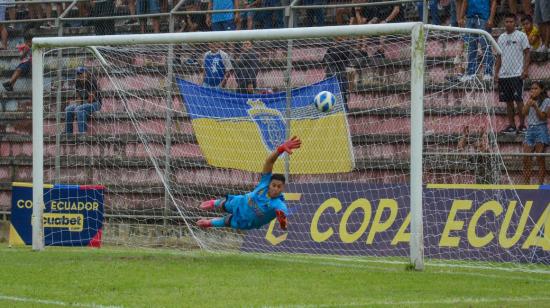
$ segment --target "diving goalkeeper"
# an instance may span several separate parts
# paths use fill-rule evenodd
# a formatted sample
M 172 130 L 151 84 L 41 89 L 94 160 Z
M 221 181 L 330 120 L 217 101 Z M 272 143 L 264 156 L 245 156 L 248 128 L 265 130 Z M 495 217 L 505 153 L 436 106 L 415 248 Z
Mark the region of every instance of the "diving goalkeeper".
M 300 148 L 301 144 L 300 139 L 295 136 L 282 144 L 267 157 L 263 167 L 261 179 L 259 183 L 253 191 L 243 195 L 228 195 L 225 199 L 209 200 L 204 202 L 199 206 L 203 210 L 225 212 L 230 213 L 223 217 L 211 219 L 201 219 L 196 222 L 197 226 L 204 228 L 216 227 L 214 228 L 230 227 L 236 229 L 252 229 L 259 228 L 276 218 L 282 230 L 286 230 L 288 210 L 282 194 L 285 184 L 285 177 L 281 174 L 271 174 L 274 164 L 280 155 L 284 153 L 292 154 L 293 150 Z

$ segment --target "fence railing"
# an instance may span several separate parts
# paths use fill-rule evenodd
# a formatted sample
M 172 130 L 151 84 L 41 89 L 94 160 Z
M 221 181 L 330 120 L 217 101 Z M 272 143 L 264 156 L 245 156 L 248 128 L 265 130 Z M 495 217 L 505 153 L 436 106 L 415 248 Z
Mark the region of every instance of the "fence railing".
M 79 2 L 83 2 L 90 3 L 86 0 L 48 0 L 39 2 L 33 1 L 19 1 L 8 5 L 25 5 L 60 4 L 69 3 L 57 17 L 45 18 L 21 19 L 0 21 L 0 24 L 29 23 L 40 23 L 53 21 L 57 27 L 63 27 L 63 21 L 86 21 L 109 20 L 114 20 L 142 18 L 168 17 L 168 23 L 171 25 L 175 24 L 175 17 L 183 15 L 207 14 L 220 13 L 239 13 L 250 12 L 273 11 L 282 11 L 285 18 L 285 27 L 293 27 L 294 23 L 287 20 L 294 20 L 298 10 L 324 9 L 328 9 L 360 7 L 370 7 L 385 6 L 395 4 L 418 3 L 422 1 L 424 10 L 423 15 L 423 22 L 427 23 L 427 0 L 396 0 L 368 3 L 329 4 L 327 5 L 301 5 L 299 0 L 294 0 L 288 5 L 267 7 L 244 8 L 221 10 L 206 10 L 180 11 L 181 7 L 190 0 L 177 0 L 173 6 L 174 1 L 168 0 L 168 6 L 172 7 L 169 12 L 150 14 L 122 15 L 117 15 L 107 16 L 90 16 L 68 17 L 69 13 L 75 8 Z M 174 28 L 170 27 L 169 32 L 174 32 Z

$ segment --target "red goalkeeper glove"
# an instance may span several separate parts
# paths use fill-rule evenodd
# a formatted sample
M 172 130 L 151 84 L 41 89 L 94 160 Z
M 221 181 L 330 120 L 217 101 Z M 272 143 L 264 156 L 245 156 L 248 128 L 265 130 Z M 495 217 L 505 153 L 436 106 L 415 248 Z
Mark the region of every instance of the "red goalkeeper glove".
M 287 152 L 288 154 L 292 154 L 293 150 L 296 149 L 300 148 L 301 144 L 301 140 L 298 137 L 294 136 L 291 139 L 286 141 L 277 148 L 277 151 L 279 155 L 283 153 L 283 152 Z
M 280 225 L 281 229 L 286 231 L 287 227 L 287 218 L 283 211 L 277 210 L 276 209 L 276 213 L 277 219 Z

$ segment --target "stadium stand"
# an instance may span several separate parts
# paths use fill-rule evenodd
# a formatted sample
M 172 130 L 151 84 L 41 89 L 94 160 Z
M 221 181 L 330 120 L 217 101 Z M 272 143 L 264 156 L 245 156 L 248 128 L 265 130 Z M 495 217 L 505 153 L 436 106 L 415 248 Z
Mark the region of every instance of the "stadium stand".
M 103 109 L 91 118 L 88 135 L 75 137 L 62 151 L 73 151 L 75 162 L 67 161 L 63 168 L 70 171 L 75 182 L 88 182 L 101 173 L 89 158 L 93 156 L 123 157 L 128 169 L 136 165 L 149 164 L 144 150 L 134 143 L 127 142 L 137 138 L 121 106 L 116 103 L 113 91 L 105 77 L 100 76 L 99 82 L 104 98 Z M 10 93 L 0 88 L 0 210 L 4 213 L 10 210 L 11 194 L 11 182 L 32 182 L 31 97 L 31 74 L 21 78 Z M 0 51 L 0 63 L 2 80 L 7 79 L 20 59 L 15 46 L 22 43 L 25 31 L 34 31 L 36 36 L 77 35 L 93 35 L 97 30 L 93 21 L 85 15 L 110 16 L 110 12 L 98 12 L 74 1 L 54 6 L 56 12 L 38 22 L 26 18 L 31 15 L 24 5 L 17 5 L 17 20 L 9 20 L 1 23 L 9 26 L 11 21 L 15 27 L 9 27 L 9 49 Z M 349 123 L 368 123 L 351 132 L 353 145 L 364 145 L 382 140 L 407 139 L 407 119 L 397 125 L 395 121 L 387 121 L 389 116 L 401 117 L 407 110 L 378 110 L 374 107 L 387 104 L 371 92 L 372 87 L 385 87 L 385 91 L 392 94 L 391 99 L 403 99 L 399 86 L 390 86 L 367 69 L 360 72 L 357 89 L 351 93 Z M 396 145 L 386 144 L 371 148 L 356 147 L 356 169 L 348 175 L 339 175 L 339 180 L 357 178 L 368 171 L 370 179 L 375 178 L 381 183 L 392 174 L 392 167 L 402 171 L 407 157 L 396 157 L 394 153 L 404 153 L 394 146 L 408 147 L 408 145 Z M 173 146 L 183 150 L 174 153 L 187 153 L 181 157 L 174 157 L 175 161 L 196 161 L 193 173 L 175 175 L 178 183 L 190 191 L 197 178 L 214 179 L 223 177 L 212 176 L 217 170 L 201 168 L 206 162 L 202 159 L 200 150 L 193 135 L 189 118 L 181 110 L 176 119 L 179 124 L 179 129 L 173 139 Z M 318 68 L 326 50 L 321 49 L 299 49 L 294 51 L 292 79 L 300 82 L 292 85 L 297 86 L 318 82 L 324 78 L 324 71 Z M 164 193 L 162 189 L 147 188 L 151 175 L 145 174 L 138 176 L 129 171 L 125 174 L 123 168 L 119 177 L 127 180 L 126 197 L 119 200 L 110 200 L 121 205 L 130 204 L 134 193 L 149 194 L 153 200 Z M 273 57 L 261 61 L 272 61 L 269 71 L 260 71 L 258 88 L 284 88 L 284 49 L 273 51 Z M 141 33 L 140 24 L 130 22 L 135 16 L 129 14 L 133 9 L 126 4 L 117 0 L 112 15 L 118 16 L 114 24 L 114 34 Z M 448 117 L 468 105 L 468 101 L 445 91 L 446 95 L 425 103 L 437 108 L 437 117 Z M 533 53 L 528 79 L 524 88 L 529 87 L 531 79 L 542 80 L 550 86 L 550 62 L 546 53 Z M 143 111 L 148 120 L 148 140 L 163 139 L 165 116 L 160 110 L 148 109 Z M 501 152 L 505 154 L 521 153 L 523 137 L 519 135 L 499 135 L 498 139 Z M 456 57 L 457 48 L 452 46 L 442 46 L 438 41 L 430 41 L 431 57 Z M 429 73 L 430 83 L 426 91 L 436 90 L 445 84 L 445 77 L 454 73 L 441 71 L 436 67 Z M 506 166 L 515 182 L 521 179 L 521 158 L 504 155 Z M 53 164 L 55 132 L 45 131 L 45 164 Z M 161 82 L 159 76 L 144 70 L 143 74 L 150 89 L 139 87 L 125 90 L 146 92 L 157 88 Z M 497 126 L 503 128 L 506 124 L 506 111 L 502 103 L 497 109 Z M 187 66 L 188 80 L 198 80 L 198 66 L 194 63 L 183 63 Z M 168 12 L 160 12 L 160 32 L 169 32 Z M 384 61 L 399 63 L 399 53 L 386 49 Z M 336 24 L 335 10 L 325 10 L 325 25 Z M 101 148 L 91 147 L 85 141 L 79 144 L 78 140 L 92 140 L 103 139 Z M 406 20 L 417 20 L 414 4 L 411 11 L 405 6 Z M 235 170 L 235 187 L 251 180 L 238 181 L 246 176 Z M 55 110 L 47 110 L 46 123 L 55 123 Z M 169 3 L 180 12 L 186 8 L 185 1 Z M 438 126 L 426 123 L 426 131 L 437 134 Z M 309 25 L 306 12 L 299 14 L 300 24 Z M 270 74 L 270 84 L 262 84 L 262 74 Z M 449 139 L 458 142 L 461 132 L 457 131 Z M 181 109 L 180 98 L 176 92 L 174 105 Z M 69 57 L 65 62 L 68 70 L 75 68 Z M 385 126 L 384 130 L 393 134 L 377 134 L 380 125 Z M 503 32 L 502 28 L 495 28 L 492 33 L 496 37 Z M 230 88 L 236 88 L 235 79 L 229 79 Z M 461 181 L 455 178 L 449 179 L 439 178 L 433 180 L 448 181 Z M 475 123 L 476 117 L 460 120 Z M 152 24 L 148 24 L 146 32 L 153 32 Z M 52 6 L 51 2 L 43 2 L 43 6 Z M 162 71 L 165 67 L 157 65 L 156 69 Z M 408 68 L 403 66 L 399 71 L 406 72 Z M 281 70 L 272 69 L 280 63 Z M 116 160 L 109 158 L 109 162 L 116 164 Z M 101 163 L 101 167 L 108 167 L 107 163 Z M 495 92 L 495 104 L 499 103 Z M 109 125 L 115 125 L 116 120 L 116 131 Z M 113 179 L 103 178 L 106 183 Z M 406 75 L 398 72 L 394 76 Z M 205 176 L 195 178 L 198 173 Z M 139 104 L 138 100 L 129 103 Z M 457 164 L 455 168 L 464 168 Z M 45 101 L 52 99 L 46 96 Z

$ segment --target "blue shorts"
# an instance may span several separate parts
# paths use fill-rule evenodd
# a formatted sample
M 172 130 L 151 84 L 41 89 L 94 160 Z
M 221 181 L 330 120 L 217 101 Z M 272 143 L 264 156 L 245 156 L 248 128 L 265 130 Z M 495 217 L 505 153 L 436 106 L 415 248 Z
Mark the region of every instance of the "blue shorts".
M 226 200 L 224 204 L 224 210 L 231 214 L 224 217 L 226 220 L 226 225 L 230 225 L 233 229 L 251 229 L 253 228 L 251 219 L 239 211 L 239 205 L 240 205 L 247 200 L 247 197 L 242 195 L 227 195 Z
M 136 10 L 138 15 L 145 14 L 153 14 L 160 13 L 160 9 L 159 0 L 137 0 L 136 5 Z
M 550 144 L 550 137 L 547 125 L 546 123 L 542 124 L 529 126 L 527 130 L 525 135 L 524 144 L 529 145 L 527 146 L 534 147 L 538 143 L 544 144 L 546 146 Z
M 235 24 L 234 24 L 233 20 L 225 20 L 227 21 L 213 22 L 212 25 L 212 31 L 226 31 L 235 30 L 236 28 Z
M 22 75 L 26 75 L 31 72 L 32 67 L 32 63 L 31 61 L 27 61 L 27 62 L 20 63 L 16 68 L 16 69 L 20 69 L 22 73 Z

